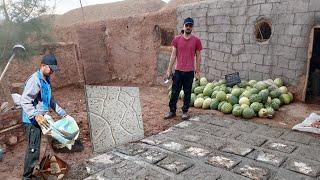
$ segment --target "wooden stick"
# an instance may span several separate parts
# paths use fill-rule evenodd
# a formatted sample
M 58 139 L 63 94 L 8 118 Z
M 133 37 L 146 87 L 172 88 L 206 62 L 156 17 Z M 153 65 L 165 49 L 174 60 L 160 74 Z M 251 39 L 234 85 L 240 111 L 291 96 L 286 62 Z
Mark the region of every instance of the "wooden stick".
M 15 125 L 5 129 L 1 130 L 0 129 L 0 134 L 4 133 L 13 129 L 15 129 L 23 125 L 21 124 L 17 124 L 19 125 Z

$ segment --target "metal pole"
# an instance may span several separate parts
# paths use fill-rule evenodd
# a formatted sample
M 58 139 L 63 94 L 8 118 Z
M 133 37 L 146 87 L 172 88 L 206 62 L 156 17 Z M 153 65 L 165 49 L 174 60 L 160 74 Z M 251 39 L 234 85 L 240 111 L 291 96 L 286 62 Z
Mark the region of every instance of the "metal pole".
M 8 69 L 9 65 L 10 65 L 12 60 L 14 59 L 15 55 L 15 53 L 13 53 L 8 62 L 5 68 L 2 73 L 0 79 L 0 83 L 3 78 L 5 74 Z

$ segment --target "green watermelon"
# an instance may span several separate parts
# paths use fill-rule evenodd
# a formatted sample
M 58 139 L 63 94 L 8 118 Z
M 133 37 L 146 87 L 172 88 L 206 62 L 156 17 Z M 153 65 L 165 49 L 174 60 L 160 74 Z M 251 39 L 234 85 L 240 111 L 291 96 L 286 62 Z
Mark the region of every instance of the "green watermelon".
M 239 99 L 235 96 L 232 95 L 228 97 L 227 100 L 229 103 L 233 105 L 238 103 L 239 101 Z
M 263 108 L 259 110 L 258 115 L 259 117 L 263 118 L 267 118 L 268 117 L 268 113 L 267 109 Z
M 245 97 L 249 98 L 252 94 L 251 94 L 250 90 L 245 90 L 240 96 L 240 98 Z
M 251 107 L 250 106 L 246 104 L 242 104 L 241 107 L 243 109 Z
M 280 78 L 276 78 L 274 81 L 275 84 L 279 87 L 283 86 L 283 83 L 281 79 Z
M 194 106 L 194 103 L 196 99 L 196 96 L 193 92 L 191 95 L 190 102 L 190 106 Z
M 233 90 L 232 88 L 231 94 L 234 96 L 239 97 L 240 96 L 242 92 L 240 88 L 234 88 Z
M 232 113 L 234 116 L 238 117 L 242 116 L 242 114 L 243 108 L 241 106 L 237 106 L 233 108 Z
M 223 91 L 219 91 L 216 96 L 217 99 L 221 102 L 221 101 L 225 101 L 226 99 L 226 93 Z
M 272 99 L 271 106 L 273 109 L 277 111 L 279 108 L 281 103 L 279 99 L 275 98 L 277 99 Z
M 258 82 L 254 85 L 254 88 L 258 89 L 260 91 L 269 87 L 267 85 L 265 82 L 261 81 L 260 81 Z
M 230 114 L 232 112 L 233 108 L 232 104 L 228 103 L 224 103 L 221 108 L 221 111 L 225 114 Z
M 267 109 L 266 107 L 268 114 L 269 117 L 273 117 L 275 113 L 274 109 L 272 107 L 268 107 Z
M 268 99 L 269 92 L 266 88 L 265 90 L 263 90 L 258 93 L 262 100 L 262 104 L 263 102 L 264 104 L 267 103 Z
M 209 88 L 213 89 L 214 88 L 214 84 L 212 83 L 208 83 L 205 87 L 205 88 Z
M 225 101 L 221 101 L 223 102 L 220 102 L 218 106 L 218 110 L 221 111 L 221 108 L 224 103 L 228 103 Z
M 204 100 L 208 99 L 208 98 L 212 99 L 208 96 L 204 96 L 204 98 L 203 96 Z
M 204 100 L 202 107 L 202 109 L 209 109 L 212 101 L 211 98 L 208 98 Z
M 282 94 L 286 94 L 288 91 L 287 87 L 283 86 L 282 85 L 279 89 L 279 90 L 281 93 Z
M 198 108 L 202 108 L 202 107 L 204 100 L 203 98 L 197 98 L 194 103 L 194 107 Z
M 252 96 L 251 94 L 249 101 L 250 99 L 250 103 L 256 102 L 260 103 L 262 100 L 261 96 L 258 94 L 253 94 Z
M 287 94 L 283 94 L 280 96 L 280 100 L 282 104 L 286 104 L 286 105 L 290 104 L 290 96 Z
M 213 88 L 209 86 L 206 86 L 204 89 L 203 94 L 206 96 L 211 96 L 213 92 Z M 209 82 L 208 84 L 210 84 Z
M 249 83 L 245 80 L 241 80 L 240 84 L 239 82 L 239 87 L 242 88 L 243 88 L 249 85 Z
M 203 93 L 205 86 L 199 86 L 195 88 L 194 91 L 195 94 L 199 94 Z
M 258 94 L 259 92 L 259 90 L 255 88 L 253 88 L 249 90 L 251 94 Z
M 250 106 L 256 113 L 260 111 L 260 109 L 262 109 L 264 107 L 262 103 L 254 102 L 250 105 Z
M 270 95 L 271 98 L 277 98 L 281 95 L 281 91 L 280 93 L 279 89 L 278 89 L 271 91 L 269 95 Z
M 201 92 L 201 94 L 196 95 L 197 98 L 204 98 L 204 96 Z
M 255 80 L 251 80 L 247 83 L 251 86 L 253 86 L 258 82 Z
M 242 97 L 241 99 L 240 97 L 239 104 L 241 105 L 245 104 L 250 105 L 250 100 L 246 97 Z
M 248 107 L 244 109 L 243 110 L 242 114 L 243 118 L 248 119 L 250 119 L 254 117 L 255 115 L 255 113 L 253 109 L 249 107 Z
M 203 76 L 200 80 L 200 86 L 206 86 L 208 82 L 206 78 L 204 77 Z
M 213 91 L 212 96 L 211 94 L 211 98 L 216 98 L 216 96 L 219 91 Z
M 218 110 L 216 109 L 218 109 L 219 101 L 215 98 L 213 98 L 211 102 L 210 109 Z

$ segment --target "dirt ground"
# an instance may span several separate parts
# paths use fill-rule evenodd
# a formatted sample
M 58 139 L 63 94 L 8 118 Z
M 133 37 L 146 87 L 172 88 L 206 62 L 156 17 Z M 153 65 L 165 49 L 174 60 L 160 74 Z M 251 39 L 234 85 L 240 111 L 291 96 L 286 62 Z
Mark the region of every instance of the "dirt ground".
M 75 118 L 81 128 L 80 139 L 84 146 L 84 151 L 78 153 L 66 154 L 61 153 L 55 154 L 70 164 L 78 164 L 93 155 L 91 147 L 90 136 L 88 126 L 85 97 L 84 89 L 81 87 L 68 87 L 56 90 L 53 93 L 57 101 L 61 103 L 59 104 L 66 109 L 67 113 Z M 167 87 L 154 86 L 148 87 L 132 84 L 131 86 L 138 86 L 140 89 L 140 95 L 144 126 L 145 136 L 150 136 L 160 132 L 181 121 L 180 119 L 182 102 L 183 101 L 179 101 L 178 106 L 178 116 L 172 120 L 164 120 L 163 117 L 168 110 Z M 262 119 L 256 118 L 249 121 L 264 124 L 268 124 L 275 127 L 288 128 L 292 128 L 292 126 L 300 122 L 312 112 L 320 113 L 320 105 L 314 104 L 295 103 L 283 107 L 278 111 L 273 119 Z M 9 179 L 21 179 L 25 152 L 27 142 L 24 140 L 18 144 L 13 148 L 7 147 L 7 151 L 3 160 L 0 164 L 0 180 Z M 190 108 L 190 115 L 211 114 L 218 116 L 223 116 L 227 118 L 234 118 L 234 116 L 228 115 L 224 115 L 220 112 L 212 110 L 205 110 Z M 41 149 L 41 155 L 43 155 L 45 151 L 47 142 L 46 138 L 42 138 Z M 106 85 L 130 86 L 127 83 L 111 83 Z M 49 145 L 47 152 L 53 153 L 53 151 Z

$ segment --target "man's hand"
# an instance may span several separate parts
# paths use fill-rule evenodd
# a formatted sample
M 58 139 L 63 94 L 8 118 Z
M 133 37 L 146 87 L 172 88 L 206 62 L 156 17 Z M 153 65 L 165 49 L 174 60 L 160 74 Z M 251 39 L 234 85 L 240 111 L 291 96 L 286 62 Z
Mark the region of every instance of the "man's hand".
M 166 79 L 169 79 L 171 74 L 171 70 L 169 68 L 166 73 Z
M 196 70 L 195 75 L 196 79 L 200 79 L 200 71 Z
M 44 117 L 43 115 L 37 115 L 35 118 L 35 119 L 39 125 L 44 127 L 45 128 L 49 128 L 49 124 L 48 123 Z

